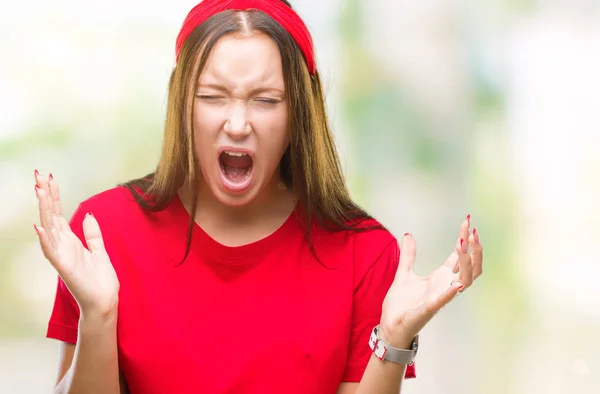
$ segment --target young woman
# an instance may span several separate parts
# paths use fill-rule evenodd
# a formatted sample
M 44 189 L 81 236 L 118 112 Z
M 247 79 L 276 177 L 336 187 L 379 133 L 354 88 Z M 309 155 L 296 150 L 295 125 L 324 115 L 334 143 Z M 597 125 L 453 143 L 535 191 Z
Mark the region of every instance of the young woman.
M 326 116 L 321 83 L 315 65 L 311 38 L 305 25 L 285 0 L 205 0 L 189 12 L 176 42 L 177 63 L 170 79 L 163 152 L 154 173 L 94 196 L 80 204 L 69 224 L 62 216 L 58 185 L 53 178 L 35 174 L 41 224 L 35 227 L 45 256 L 59 273 L 57 294 L 47 336 L 61 341 L 57 393 L 331 393 L 398 393 L 403 378 L 416 376 L 413 363 L 419 330 L 445 305 L 482 273 L 482 246 L 468 216 L 460 226 L 456 247 L 444 264 L 425 279 L 414 274 L 415 242 L 410 233 L 398 240 L 353 202 L 347 191 Z

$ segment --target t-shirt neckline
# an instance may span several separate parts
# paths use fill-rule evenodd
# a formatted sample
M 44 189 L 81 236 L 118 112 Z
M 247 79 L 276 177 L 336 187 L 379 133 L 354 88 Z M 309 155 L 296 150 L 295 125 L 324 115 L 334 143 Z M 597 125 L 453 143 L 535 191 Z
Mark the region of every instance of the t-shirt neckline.
M 216 262 L 232 264 L 244 264 L 254 262 L 270 252 L 283 243 L 286 237 L 290 235 L 294 228 L 298 229 L 299 223 L 297 217 L 298 203 L 283 224 L 273 232 L 265 237 L 250 243 L 238 246 L 228 246 L 221 243 L 210 236 L 201 226 L 194 221 L 192 241 L 190 247 L 190 252 L 197 251 L 202 258 L 207 258 Z M 178 194 L 176 194 L 171 204 L 172 208 L 172 214 L 178 223 L 184 224 L 186 229 L 189 223 L 190 215 L 180 198 Z

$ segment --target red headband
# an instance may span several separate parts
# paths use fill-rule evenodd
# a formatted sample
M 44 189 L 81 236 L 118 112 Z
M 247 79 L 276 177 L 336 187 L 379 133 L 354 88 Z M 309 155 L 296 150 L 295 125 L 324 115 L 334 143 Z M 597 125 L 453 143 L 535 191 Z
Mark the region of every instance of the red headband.
M 293 38 L 304 55 L 309 72 L 312 76 L 316 71 L 312 40 L 309 32 L 306 26 L 297 13 L 280 0 L 204 0 L 193 8 L 187 16 L 180 31 L 176 41 L 176 58 L 178 61 L 180 52 L 184 42 L 192 31 L 198 26 L 212 16 L 220 12 L 227 10 L 242 10 L 255 9 L 264 12 L 280 24 Z

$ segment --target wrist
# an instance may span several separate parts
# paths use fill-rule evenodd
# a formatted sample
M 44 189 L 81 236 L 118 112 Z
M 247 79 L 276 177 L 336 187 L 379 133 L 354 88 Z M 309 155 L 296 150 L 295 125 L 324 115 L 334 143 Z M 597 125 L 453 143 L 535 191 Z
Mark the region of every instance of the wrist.
M 102 307 L 94 307 L 80 308 L 81 311 L 80 316 L 80 322 L 88 322 L 93 324 L 100 323 L 105 323 L 116 322 L 118 311 L 118 301 L 115 301 L 114 305 Z
M 403 349 L 407 350 L 410 349 L 414 339 L 416 335 L 412 335 L 408 334 L 404 331 L 389 326 L 382 323 L 379 328 L 378 333 L 379 338 L 388 345 L 398 349 Z
M 410 341 L 410 345 L 406 346 L 403 344 L 408 343 L 406 339 L 402 339 L 410 336 L 402 336 L 400 335 L 392 337 L 388 333 L 382 335 L 381 325 L 377 325 L 372 332 L 369 341 L 369 346 L 373 351 L 374 355 L 381 360 L 386 360 L 396 364 L 412 365 L 417 354 L 418 348 L 418 336 L 416 336 Z

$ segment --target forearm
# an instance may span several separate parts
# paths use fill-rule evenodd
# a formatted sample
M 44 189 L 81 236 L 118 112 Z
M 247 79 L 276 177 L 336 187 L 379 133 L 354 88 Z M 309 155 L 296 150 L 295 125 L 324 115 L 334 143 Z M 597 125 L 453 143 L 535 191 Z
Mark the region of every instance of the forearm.
M 101 316 L 92 315 L 86 316 L 83 313 L 80 319 L 78 339 L 73 361 L 70 368 L 55 389 L 55 394 L 120 394 L 116 328 L 117 316 L 116 312 Z
M 393 362 L 380 360 L 373 354 L 370 359 L 366 369 L 358 387 L 357 394 L 399 394 L 406 369 L 405 365 L 393 363 Z

